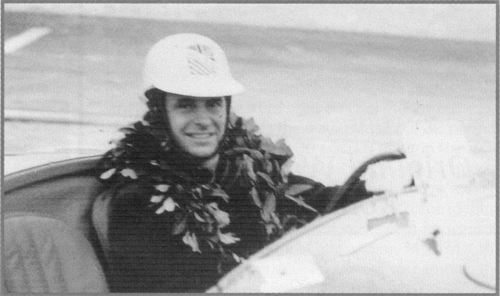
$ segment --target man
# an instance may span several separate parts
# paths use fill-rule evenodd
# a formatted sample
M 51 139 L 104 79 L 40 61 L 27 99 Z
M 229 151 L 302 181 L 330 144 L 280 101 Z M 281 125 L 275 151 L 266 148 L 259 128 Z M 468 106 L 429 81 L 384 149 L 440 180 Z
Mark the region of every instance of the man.
M 247 121 L 230 112 L 232 96 L 243 91 L 243 86 L 232 78 L 224 52 L 213 40 L 196 34 L 180 34 L 167 37 L 155 44 L 147 56 L 145 66 L 145 94 L 149 110 L 143 120 L 123 130 L 125 137 L 117 143 L 115 148 L 105 154 L 99 166 L 99 178 L 108 188 L 97 200 L 93 211 L 101 211 L 105 208 L 107 227 L 100 232 L 106 255 L 106 276 L 112 292 L 202 292 L 240 262 L 287 232 L 303 225 L 320 215 L 335 190 L 308 179 L 291 174 L 289 170 L 292 151 L 283 141 L 276 143 L 257 134 L 258 127 L 251 120 Z

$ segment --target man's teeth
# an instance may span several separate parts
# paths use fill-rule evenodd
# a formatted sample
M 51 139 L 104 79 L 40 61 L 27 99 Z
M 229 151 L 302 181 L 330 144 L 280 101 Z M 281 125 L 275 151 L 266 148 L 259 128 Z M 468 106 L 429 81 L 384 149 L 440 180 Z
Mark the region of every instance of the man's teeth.
M 212 135 L 210 134 L 192 134 L 189 136 L 194 138 L 201 139 L 205 139 L 210 137 Z

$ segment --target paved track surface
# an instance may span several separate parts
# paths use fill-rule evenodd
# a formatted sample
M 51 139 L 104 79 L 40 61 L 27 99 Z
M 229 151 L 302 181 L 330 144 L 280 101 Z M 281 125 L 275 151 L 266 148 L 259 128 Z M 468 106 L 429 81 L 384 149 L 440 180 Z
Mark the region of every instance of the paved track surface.
M 481 168 L 478 172 L 489 187 L 494 185 L 495 155 L 495 43 L 487 43 L 408 38 L 365 34 L 251 27 L 167 21 L 5 12 L 4 17 L 5 41 L 33 27 L 50 28 L 50 33 L 33 43 L 4 57 L 5 83 L 4 109 L 75 113 L 83 119 L 90 116 L 121 116 L 124 124 L 137 120 L 146 109 L 138 98 L 144 57 L 149 47 L 164 36 L 181 32 L 194 32 L 213 38 L 224 48 L 231 63 L 233 75 L 248 89 L 234 98 L 234 111 L 246 117 L 254 117 L 262 133 L 275 139 L 285 138 L 295 153 L 295 171 L 328 184 L 336 184 L 343 181 L 361 162 L 376 154 L 397 149 L 400 128 L 414 121 L 457 120 L 463 127 L 473 154 L 481 159 Z M 7 121 L 5 125 L 5 153 L 17 153 L 28 150 L 41 150 L 56 146 L 101 147 L 106 150 L 110 138 L 115 137 L 117 126 L 86 126 Z

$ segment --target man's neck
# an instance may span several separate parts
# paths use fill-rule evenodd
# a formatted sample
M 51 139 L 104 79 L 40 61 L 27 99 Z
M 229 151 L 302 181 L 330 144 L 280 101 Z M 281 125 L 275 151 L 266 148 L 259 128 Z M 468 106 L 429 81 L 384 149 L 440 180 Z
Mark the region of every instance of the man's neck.
M 201 167 L 205 168 L 213 172 L 215 172 L 216 169 L 220 158 L 220 155 L 217 153 L 211 158 L 205 161 L 201 164 Z

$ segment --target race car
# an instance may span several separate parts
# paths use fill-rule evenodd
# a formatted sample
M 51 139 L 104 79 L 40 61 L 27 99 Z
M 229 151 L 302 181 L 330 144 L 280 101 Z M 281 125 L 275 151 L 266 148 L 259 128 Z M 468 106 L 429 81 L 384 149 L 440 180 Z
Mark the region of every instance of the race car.
M 350 176 L 332 200 L 348 199 L 350 190 L 363 181 L 373 196 L 336 211 L 324 215 L 302 228 L 291 232 L 251 257 L 229 273 L 206 292 L 225 293 L 255 292 L 270 293 L 294 292 L 305 293 L 489 293 L 498 292 L 495 198 L 495 190 L 478 188 L 462 166 L 455 166 L 454 174 L 436 173 L 421 165 L 431 163 L 440 166 L 456 159 L 459 154 L 448 151 L 434 157 L 424 156 L 423 150 L 430 151 L 428 145 L 423 149 L 407 149 L 406 153 L 396 152 L 381 154 L 366 161 Z M 6 292 L 59 292 L 102 293 L 108 291 L 104 274 L 106 255 L 106 213 L 92 206 L 101 186 L 95 177 L 95 166 L 101 156 L 88 156 L 53 162 L 8 174 L 4 178 L 3 188 L 4 260 L 2 286 Z M 427 162 L 420 161 L 427 157 Z

